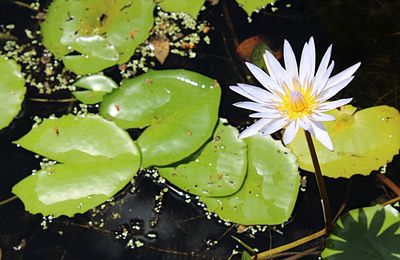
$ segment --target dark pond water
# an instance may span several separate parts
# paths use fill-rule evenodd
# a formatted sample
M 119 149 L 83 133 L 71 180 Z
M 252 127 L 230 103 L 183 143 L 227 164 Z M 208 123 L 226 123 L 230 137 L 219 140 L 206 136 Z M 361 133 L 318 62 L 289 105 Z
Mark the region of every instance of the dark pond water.
M 27 213 L 19 199 L 0 207 L 0 259 L 225 259 L 229 258 L 234 250 L 240 251 L 244 249 L 230 236 L 234 235 L 249 245 L 262 251 L 290 242 L 321 229 L 323 224 L 319 198 L 313 175 L 303 171 L 302 175 L 307 177 L 307 189 L 301 192 L 291 219 L 282 227 L 270 228 L 253 236 L 250 232 L 238 233 L 238 226 L 226 226 L 215 218 L 208 219 L 195 198 L 182 197 L 171 189 L 165 193 L 162 200 L 154 200 L 166 186 L 151 176 L 153 172 L 142 172 L 137 176 L 135 184 L 131 184 L 116 196 L 113 203 L 107 203 L 93 212 L 71 218 L 63 217 L 44 221 L 42 216 Z M 219 115 L 228 119 L 231 124 L 242 127 L 248 124 L 246 111 L 232 107 L 232 103 L 242 98 L 228 90 L 229 85 L 245 81 L 249 73 L 245 68 L 242 60 L 235 52 L 236 42 L 240 42 L 252 36 L 259 35 L 266 40 L 274 51 L 279 51 L 285 38 L 292 43 L 296 53 L 300 52 L 303 44 L 310 36 L 314 36 L 319 58 L 330 44 L 334 44 L 333 58 L 338 65 L 335 71 L 339 71 L 359 61 L 363 63 L 352 83 L 338 97 L 354 97 L 354 104 L 360 108 L 381 104 L 385 104 L 400 108 L 400 1 L 356 0 L 327 0 L 277 1 L 278 11 L 274 12 L 269 8 L 253 16 L 251 24 L 242 10 L 232 0 L 222 0 L 220 4 L 208 7 L 199 17 L 209 21 L 213 29 L 210 33 L 211 45 L 197 46 L 197 59 L 189 59 L 171 55 L 164 65 L 155 68 L 184 68 L 196 71 L 218 80 L 224 90 Z M 71 110 L 71 104 L 35 102 L 30 99 L 40 96 L 34 87 L 30 87 L 21 113 L 9 127 L 0 132 L 0 200 L 11 197 L 11 187 L 39 166 L 39 161 L 30 153 L 10 143 L 28 132 L 35 116 L 46 117 L 51 114 L 61 115 Z M 334 216 L 344 206 L 345 211 L 385 200 L 395 195 L 376 180 L 373 173 L 371 176 L 355 176 L 350 179 L 325 179 Z M 15 34 L 21 42 L 29 42 L 23 30 L 38 28 L 37 20 L 32 18 L 36 13 L 6 0 L 0 0 L 0 24 L 16 24 Z M 316 259 L 324 243 L 322 238 L 291 250 L 300 252 L 312 248 L 316 250 L 302 259 Z M 398 155 L 387 167 L 387 176 L 400 185 L 400 159 Z M 51 98 L 67 98 L 68 92 L 53 93 Z M 106 72 L 118 79 L 115 68 Z M 42 9 L 48 4 L 42 1 Z

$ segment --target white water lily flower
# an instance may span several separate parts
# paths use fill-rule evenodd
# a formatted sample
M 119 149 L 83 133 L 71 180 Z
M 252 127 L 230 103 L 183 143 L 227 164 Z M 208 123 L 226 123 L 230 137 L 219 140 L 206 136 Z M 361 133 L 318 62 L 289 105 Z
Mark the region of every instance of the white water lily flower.
M 333 61 L 329 64 L 332 46 L 327 49 L 316 72 L 315 73 L 316 59 L 314 40 L 311 36 L 309 42 L 305 44 L 302 52 L 299 70 L 294 53 L 289 43 L 285 39 L 283 52 L 285 69 L 268 50 L 263 56 L 268 69 L 269 75 L 256 66 L 250 63 L 245 64 L 259 82 L 264 86 L 266 90 L 247 84 L 238 84 L 229 88 L 234 91 L 253 101 L 237 102 L 235 106 L 255 111 L 250 117 L 261 118 L 241 133 L 239 139 L 251 136 L 259 132 L 266 136 L 286 127 L 283 137 L 284 144 L 289 144 L 294 138 L 300 127 L 309 132 L 329 150 L 333 150 L 333 145 L 328 133 L 321 122 L 335 120 L 335 118 L 325 112 L 342 106 L 351 102 L 352 98 L 341 99 L 334 101 L 327 101 L 350 83 L 355 72 L 359 68 L 360 62 L 354 65 L 330 78 L 334 65 Z

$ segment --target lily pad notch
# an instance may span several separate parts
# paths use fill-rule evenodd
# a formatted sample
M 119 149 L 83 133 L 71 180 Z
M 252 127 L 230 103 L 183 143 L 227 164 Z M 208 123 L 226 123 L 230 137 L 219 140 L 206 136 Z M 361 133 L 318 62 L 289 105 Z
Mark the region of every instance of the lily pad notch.
M 130 138 L 128 134 L 113 123 L 95 115 L 88 114 L 84 117 L 80 116 L 67 115 L 57 119 L 46 119 L 38 126 L 33 128 L 30 132 L 15 143 L 28 150 L 58 162 L 48 164 L 22 180 L 13 187 L 12 192 L 22 200 L 27 211 L 33 214 L 40 213 L 46 216 L 51 215 L 56 216 L 65 215 L 71 217 L 77 213 L 82 213 L 105 202 L 119 191 L 133 178 L 140 166 L 140 153 L 136 145 Z

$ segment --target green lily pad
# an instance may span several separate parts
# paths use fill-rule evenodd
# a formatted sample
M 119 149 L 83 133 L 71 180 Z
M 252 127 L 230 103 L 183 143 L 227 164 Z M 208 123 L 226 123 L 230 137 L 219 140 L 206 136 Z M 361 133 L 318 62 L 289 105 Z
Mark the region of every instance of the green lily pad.
M 47 48 L 58 58 L 62 58 L 66 67 L 77 74 L 82 74 L 95 73 L 113 65 L 127 62 L 134 52 L 137 46 L 143 42 L 148 36 L 153 23 L 153 11 L 155 5 L 153 1 L 143 0 L 137 0 L 133 1 L 129 0 L 114 1 L 102 0 L 78 0 L 74 1 L 64 0 L 54 0 L 49 7 L 45 21 L 41 24 L 41 30 L 43 37 L 43 44 Z M 74 51 L 80 53 L 67 55 Z
M 399 245 L 400 237 L 400 216 L 398 211 L 389 205 L 384 207 L 378 206 L 356 209 L 352 210 L 340 218 L 331 235 L 330 236 L 325 249 L 322 253 L 322 257 L 325 259 L 355 260 L 353 259 L 400 259 L 400 249 Z
M 0 82 L 0 96 L 3 97 L 0 106 L 1 113 L 0 114 L 0 129 L 2 129 L 9 125 L 15 116 L 19 113 L 26 91 L 25 82 L 21 73 L 20 68 L 14 60 L 10 60 L 3 56 L 0 56 L 0 71 L 1 75 Z
M 248 145 L 248 170 L 246 178 L 240 190 L 231 196 L 215 198 L 210 198 L 202 197 L 199 199 L 206 204 L 209 211 L 214 212 L 221 218 L 225 220 L 246 225 L 253 225 L 257 224 L 268 225 L 280 224 L 287 220 L 290 216 L 294 207 L 298 193 L 300 181 L 300 177 L 295 156 L 278 141 L 274 140 L 269 136 L 256 135 L 245 139 Z
M 328 113 L 336 117 L 336 121 L 324 122 L 325 127 L 330 135 L 335 150 L 332 152 L 328 150 L 317 141 L 314 142 L 323 174 L 330 177 L 350 177 L 355 174 L 359 174 L 368 175 L 371 171 L 376 170 L 388 163 L 392 160 L 393 156 L 399 153 L 400 145 L 400 113 L 395 108 L 387 106 L 378 106 L 365 109 L 356 112 L 356 108 L 350 105 L 346 105 L 339 110 L 333 110 Z M 289 146 L 298 158 L 301 168 L 308 171 L 314 171 L 311 159 L 303 132 L 300 130 L 295 139 Z
M 72 216 L 77 213 L 82 213 L 104 202 L 118 192 L 130 181 L 137 171 L 140 165 L 140 154 L 136 146 L 127 133 L 114 124 L 96 115 L 76 116 L 68 115 L 58 119 L 46 119 L 40 125 L 33 128 L 30 132 L 15 143 L 30 151 L 59 162 L 58 164 L 51 164 L 38 171 L 22 180 L 13 187 L 13 193 L 19 197 L 24 203 L 26 210 L 34 214 L 38 213 L 57 216 L 63 215 Z
M 237 138 L 238 134 L 237 128 L 224 124 L 228 121 L 221 119 L 215 131 L 212 139 L 193 156 L 185 162 L 181 162 L 177 165 L 169 167 L 158 167 L 160 175 L 165 178 L 178 187 L 190 193 L 207 197 L 223 196 L 227 196 L 232 194 L 239 190 L 243 182 L 246 175 L 247 165 L 247 151 L 245 142 Z
M 250 254 L 246 251 L 243 251 L 242 253 L 241 260 L 251 260 L 252 259 Z
M 248 16 L 251 16 L 253 12 L 265 7 L 266 6 L 269 4 L 273 3 L 277 0 L 236 0 L 236 1 L 246 12 Z
M 74 83 L 74 86 L 82 88 L 88 90 L 84 91 L 75 91 L 71 93 L 80 101 L 86 104 L 93 104 L 98 103 L 102 101 L 105 94 L 110 93 L 112 90 L 117 88 L 118 86 L 112 79 L 103 75 L 90 75 L 92 76 L 87 76 L 80 79 Z
M 188 14 L 194 18 L 195 19 L 197 18 L 199 11 L 200 13 L 201 8 L 204 4 L 205 0 L 187 0 L 183 1 L 169 0 L 161 0 L 158 4 L 164 11 L 171 12 L 183 12 Z
M 256 45 L 251 54 L 250 61 L 253 64 L 261 68 L 265 71 L 268 71 L 264 59 L 264 55 L 267 50 L 271 52 L 273 52 L 272 51 L 267 44 L 263 43 Z
M 161 166 L 172 164 L 189 156 L 201 147 L 211 136 L 218 119 L 218 110 L 221 91 L 216 81 L 200 74 L 184 70 L 166 70 L 162 71 L 151 71 L 133 79 L 123 81 L 121 87 L 105 97 L 100 107 L 100 112 L 102 116 L 115 122 L 120 126 L 126 129 L 131 128 L 142 128 L 147 127 L 137 140 L 138 144 L 142 153 L 142 166 L 146 167 L 154 165 Z

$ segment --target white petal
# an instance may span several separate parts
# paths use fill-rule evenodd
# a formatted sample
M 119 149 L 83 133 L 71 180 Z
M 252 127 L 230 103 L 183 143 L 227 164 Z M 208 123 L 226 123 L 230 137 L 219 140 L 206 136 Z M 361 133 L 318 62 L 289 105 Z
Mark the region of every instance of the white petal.
M 268 108 L 258 103 L 247 101 L 242 101 L 244 102 L 239 102 L 232 104 L 237 107 L 242 108 L 259 112 L 265 112 L 267 113 L 271 111 L 271 108 Z
M 322 102 L 323 102 L 329 99 L 335 95 L 344 88 L 353 80 L 354 76 L 340 82 L 337 84 L 329 88 L 325 88 L 318 96 L 319 101 Z
M 361 65 L 360 61 L 352 66 L 330 78 L 327 84 L 326 89 L 330 88 L 339 83 L 347 79 L 353 75 L 360 66 Z
M 285 145 L 290 144 L 288 143 L 292 142 L 296 135 L 299 129 L 299 127 L 296 121 L 292 121 L 287 127 L 285 130 L 283 137 L 283 141 Z
M 273 79 L 261 69 L 254 65 L 250 63 L 246 62 L 245 64 L 257 80 L 268 90 L 273 93 L 282 93 L 284 92 L 277 82 Z
M 261 89 L 261 88 L 245 84 L 238 84 L 238 86 L 230 86 L 230 89 L 243 96 L 249 99 L 258 103 L 272 102 L 271 98 L 274 98 L 275 96 L 265 90 Z
M 254 113 L 249 115 L 249 117 L 254 118 L 265 118 L 272 119 L 282 117 L 282 115 L 278 112 L 276 110 L 272 110 L 271 108 L 270 112 L 266 113 L 264 112 Z
M 333 147 L 333 145 L 330 137 L 328 133 L 322 123 L 318 122 L 312 122 L 309 131 L 316 139 L 328 149 L 332 151 L 334 150 Z
M 255 134 L 262 128 L 271 120 L 268 119 L 261 119 L 259 120 L 250 126 L 240 133 L 239 138 L 245 138 L 251 136 Z
M 287 40 L 285 40 L 284 43 L 284 53 L 283 51 L 284 58 L 285 68 L 291 78 L 289 79 L 291 80 L 294 78 L 298 79 L 298 68 L 296 58 L 292 48 Z
M 273 133 L 284 127 L 287 123 L 288 119 L 286 118 L 280 118 L 272 120 L 268 123 L 268 124 L 263 127 L 260 131 L 263 135 L 268 135 Z
M 319 85 L 321 84 L 321 80 L 322 80 L 329 64 L 332 49 L 332 45 L 330 45 L 324 55 L 319 66 L 315 76 L 314 85 L 314 90 L 317 90 Z M 315 91 L 312 93 L 316 93 Z
M 314 113 L 311 117 L 313 121 L 334 121 L 336 118 L 333 116 L 329 114 L 319 113 Z
M 262 99 L 261 99 L 256 96 L 251 95 L 251 94 L 240 87 L 238 86 L 230 86 L 229 88 L 233 91 L 249 99 L 258 103 L 262 103 L 263 102 Z
M 321 112 L 329 111 L 330 110 L 340 107 L 349 103 L 352 101 L 352 98 L 348 98 L 344 99 L 340 99 L 335 101 L 327 102 L 324 103 L 319 106 L 317 110 Z
M 287 72 L 285 71 L 279 62 L 274 56 L 274 55 L 269 52 L 270 51 L 265 51 L 264 58 L 264 60 L 267 66 L 268 71 L 273 79 L 278 82 L 283 83 L 281 82 L 285 82 L 289 83 L 288 80 Z
M 327 69 L 322 77 L 319 81 L 314 83 L 314 89 L 316 90 L 315 94 L 318 95 L 324 90 L 331 74 L 333 70 L 335 64 L 333 60 L 330 65 Z
M 281 98 L 276 96 L 276 95 L 266 90 L 259 87 L 254 86 L 242 83 L 238 83 L 237 85 L 244 90 L 250 94 L 255 97 L 257 97 L 264 102 L 268 102 L 279 101 L 281 100 Z
M 306 81 L 308 78 L 309 77 L 308 72 L 310 61 L 309 62 L 310 57 L 309 52 L 308 43 L 305 43 L 304 47 L 303 48 L 300 62 L 299 75 L 299 80 L 301 85 L 306 85 Z
M 311 122 L 310 121 L 308 118 L 298 118 L 297 120 L 297 124 L 302 128 L 305 130 L 308 130 L 310 127 Z
M 311 37 L 308 44 L 309 50 L 310 59 L 309 60 L 309 67 L 310 79 L 314 76 L 315 72 L 316 55 L 315 50 L 315 46 L 313 37 Z

